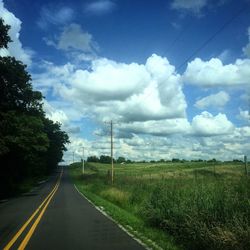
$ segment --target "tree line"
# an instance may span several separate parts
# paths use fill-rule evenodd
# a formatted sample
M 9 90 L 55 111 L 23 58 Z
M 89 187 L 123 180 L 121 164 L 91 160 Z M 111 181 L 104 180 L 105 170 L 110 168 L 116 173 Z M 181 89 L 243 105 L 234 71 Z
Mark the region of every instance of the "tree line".
M 99 157 L 95 156 L 91 156 L 87 157 L 87 162 L 96 162 L 108 164 L 111 163 L 111 157 L 107 155 L 102 155 Z M 113 162 L 116 163 L 132 163 L 132 161 L 128 159 L 125 159 L 125 157 L 118 157 L 117 159 L 113 159 Z
M 41 92 L 33 90 L 30 74 L 27 72 L 26 67 L 21 61 L 9 56 L 0 56 L 0 161 L 1 165 L 0 176 L 0 198 L 5 198 L 18 192 L 28 183 L 32 183 L 42 177 L 50 174 L 57 166 L 62 159 L 63 153 L 66 149 L 65 145 L 69 142 L 68 134 L 61 130 L 61 125 L 46 118 L 42 103 L 43 99 Z M 0 49 L 8 49 L 8 44 L 12 41 L 8 33 L 10 26 L 5 24 L 0 17 Z
M 234 159 L 231 161 L 220 161 L 215 159 L 215 158 L 207 160 L 199 159 L 187 160 L 185 159 L 173 158 L 170 160 L 161 159 L 159 160 L 148 160 L 150 161 L 142 160 L 136 161 L 128 159 L 126 159 L 126 158 L 121 156 L 116 159 L 113 158 L 113 162 L 116 163 L 120 164 L 123 163 L 178 163 L 195 162 L 214 163 L 222 163 L 220 162 L 229 163 L 243 163 L 243 161 L 238 159 Z M 99 157 L 95 156 L 91 156 L 87 157 L 87 162 L 95 162 L 109 164 L 111 163 L 111 157 L 107 155 L 102 155 Z

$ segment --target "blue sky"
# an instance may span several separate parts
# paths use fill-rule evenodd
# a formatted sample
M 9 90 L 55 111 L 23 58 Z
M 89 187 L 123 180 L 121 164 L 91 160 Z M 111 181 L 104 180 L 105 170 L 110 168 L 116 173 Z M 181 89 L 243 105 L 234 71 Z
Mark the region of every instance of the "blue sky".
M 244 154 L 249 155 L 250 119 L 249 109 L 250 89 L 250 0 L 223 0 L 219 1 L 209 0 L 134 1 L 128 0 L 56 1 L 0 0 L 0 14 L 8 24 L 12 25 L 10 32 L 13 42 L 7 51 L 0 51 L 1 56 L 12 55 L 23 61 L 32 75 L 34 88 L 40 90 L 45 97 L 44 106 L 48 117 L 61 123 L 63 128 L 70 134 L 71 143 L 64 157 L 66 161 L 70 161 L 73 152 L 80 157 L 84 146 L 88 155 L 109 154 L 108 128 L 104 121 L 115 120 L 115 155 L 133 159 L 186 158 L 186 159 L 209 158 L 227 159 L 242 158 Z

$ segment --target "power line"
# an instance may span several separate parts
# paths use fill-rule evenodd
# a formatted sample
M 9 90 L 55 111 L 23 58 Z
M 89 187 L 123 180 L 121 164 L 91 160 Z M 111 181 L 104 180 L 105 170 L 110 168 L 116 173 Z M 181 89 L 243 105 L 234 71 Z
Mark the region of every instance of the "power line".
M 245 11 L 246 11 L 246 8 L 243 8 L 239 11 L 226 22 L 211 36 L 198 47 L 187 59 L 176 68 L 177 70 L 181 68 L 191 59 L 199 52 L 208 44 L 220 33 L 230 24 L 237 18 Z
M 176 38 L 172 40 L 172 41 L 166 50 L 167 51 L 168 51 L 174 47 L 175 45 L 181 38 L 191 25 L 191 21 L 183 28 L 185 29 L 183 29 L 177 34 Z
M 175 70 L 177 71 L 180 69 L 190 60 L 199 52 L 208 44 L 219 34 L 230 24 L 237 18 L 245 11 L 248 10 L 248 9 L 244 7 L 244 8 L 241 9 L 227 21 L 214 33 L 206 40 L 195 50 L 194 50 L 192 54 L 185 59 L 179 66 L 177 66 Z M 153 93 L 150 93 L 143 98 L 146 99 Z M 160 87 L 165 83 L 162 83 L 158 85 L 158 89 L 162 88 Z M 167 81 L 172 75 L 171 75 L 165 80 Z

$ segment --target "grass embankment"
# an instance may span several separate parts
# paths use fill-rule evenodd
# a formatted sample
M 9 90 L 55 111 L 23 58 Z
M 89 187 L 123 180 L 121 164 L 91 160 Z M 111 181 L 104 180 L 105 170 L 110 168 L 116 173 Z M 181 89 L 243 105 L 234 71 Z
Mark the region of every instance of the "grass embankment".
M 87 172 L 83 177 L 77 164 L 72 167 L 72 175 L 79 189 L 98 206 L 102 206 L 117 220 L 124 225 L 129 225 L 135 230 L 150 238 L 164 249 L 181 249 L 174 244 L 170 235 L 174 238 L 176 243 L 186 249 L 250 249 L 250 180 L 244 176 L 244 167 L 240 164 L 191 163 L 166 163 L 115 165 L 115 181 L 112 187 L 108 173 L 109 165 L 94 163 L 89 163 Z

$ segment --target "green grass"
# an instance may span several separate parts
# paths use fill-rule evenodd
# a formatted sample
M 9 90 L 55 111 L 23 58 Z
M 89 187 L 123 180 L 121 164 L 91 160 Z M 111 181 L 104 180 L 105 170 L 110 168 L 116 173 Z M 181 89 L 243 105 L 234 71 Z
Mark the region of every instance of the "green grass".
M 86 174 L 82 176 L 78 164 L 73 165 L 71 173 L 79 189 L 95 202 L 100 202 L 111 215 L 123 225 L 131 225 L 137 231 L 142 233 L 153 240 L 164 249 L 178 249 L 180 245 L 187 249 L 250 249 L 250 180 L 244 176 L 244 168 L 242 164 L 191 162 L 184 163 L 144 163 L 121 165 L 115 165 L 115 182 L 111 186 L 109 172 L 110 166 L 98 163 L 89 163 Z

